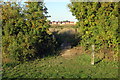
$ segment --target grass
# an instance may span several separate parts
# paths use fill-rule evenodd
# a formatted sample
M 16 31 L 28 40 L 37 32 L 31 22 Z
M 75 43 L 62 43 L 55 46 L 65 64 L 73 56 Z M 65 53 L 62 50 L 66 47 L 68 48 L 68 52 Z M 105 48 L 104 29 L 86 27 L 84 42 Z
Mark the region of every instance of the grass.
M 17 65 L 13 67 L 3 66 L 4 67 L 3 74 L 3 78 L 117 78 L 118 74 L 118 63 L 113 61 L 112 62 L 104 61 L 103 61 L 99 63 L 94 65 L 94 66 L 90 64 L 90 56 L 85 54 L 84 54 L 80 56 L 75 56 L 71 58 L 64 58 L 59 56 L 47 57 L 42 59 L 38 59 L 34 61 L 32 61 Z M 97 61 L 98 61 L 98 59 L 94 60 Z
M 66 58 L 59 56 L 54 56 L 46 57 L 41 59 L 37 59 L 33 61 L 27 62 L 20 64 L 19 64 L 16 62 L 9 63 L 3 64 L 3 73 L 2 77 L 5 78 L 117 78 L 118 76 L 118 62 L 112 61 L 106 61 L 104 60 L 94 65 L 94 66 L 90 64 L 91 60 L 90 59 L 90 55 L 84 54 L 83 55 L 77 56 L 75 56 L 71 58 Z M 67 36 L 66 37 L 62 36 L 59 35 L 62 40 L 63 37 L 63 41 L 67 39 Z M 71 39 L 76 39 L 74 38 L 68 38 L 71 42 L 76 41 Z M 99 60 L 100 59 L 95 59 L 95 62 L 98 62 Z M 0 69 L 0 74 L 1 76 L 2 72 Z M 0 64 L 1 66 L 1 62 Z
M 50 26 L 52 27 L 50 28 L 77 28 L 77 26 L 72 24 L 67 24 L 61 25 L 55 24 Z

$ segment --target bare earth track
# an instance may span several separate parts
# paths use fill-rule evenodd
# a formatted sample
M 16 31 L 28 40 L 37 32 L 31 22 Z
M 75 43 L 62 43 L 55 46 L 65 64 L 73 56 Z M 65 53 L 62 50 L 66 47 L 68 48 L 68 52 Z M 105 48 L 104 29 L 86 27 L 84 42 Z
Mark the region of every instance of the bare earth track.
M 74 56 L 83 54 L 83 52 L 82 47 L 74 47 L 74 48 L 62 50 L 60 54 L 61 54 L 61 56 L 66 58 L 69 57 L 73 57 Z

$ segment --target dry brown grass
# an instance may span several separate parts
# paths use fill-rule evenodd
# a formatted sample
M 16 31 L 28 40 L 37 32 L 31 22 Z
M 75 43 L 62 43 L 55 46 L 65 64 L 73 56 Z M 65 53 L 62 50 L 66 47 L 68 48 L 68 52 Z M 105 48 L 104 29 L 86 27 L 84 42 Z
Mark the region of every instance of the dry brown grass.
M 4 63 L 9 63 L 13 61 L 9 58 L 3 58 L 2 61 Z
M 83 54 L 83 48 L 81 47 L 75 47 L 71 49 L 67 49 L 63 51 L 60 53 L 62 57 L 73 57 L 74 56 Z

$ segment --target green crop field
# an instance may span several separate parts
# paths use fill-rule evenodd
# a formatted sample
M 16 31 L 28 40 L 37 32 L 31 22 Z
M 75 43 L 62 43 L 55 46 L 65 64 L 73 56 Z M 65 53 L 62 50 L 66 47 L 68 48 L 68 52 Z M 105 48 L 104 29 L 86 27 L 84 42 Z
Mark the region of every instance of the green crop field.
M 113 62 L 112 60 L 112 62 L 102 61 L 101 62 L 94 65 L 94 66 L 90 64 L 90 56 L 85 54 L 84 54 L 80 56 L 75 56 L 71 58 L 66 58 L 58 56 L 48 57 L 41 59 L 36 59 L 38 60 L 28 62 L 11 67 L 8 66 L 13 65 L 13 64 L 8 63 L 10 64 L 3 65 L 4 69 L 3 74 L 3 78 L 117 78 L 118 76 L 118 64 L 117 62 Z M 96 63 L 98 60 L 99 59 L 95 59 Z

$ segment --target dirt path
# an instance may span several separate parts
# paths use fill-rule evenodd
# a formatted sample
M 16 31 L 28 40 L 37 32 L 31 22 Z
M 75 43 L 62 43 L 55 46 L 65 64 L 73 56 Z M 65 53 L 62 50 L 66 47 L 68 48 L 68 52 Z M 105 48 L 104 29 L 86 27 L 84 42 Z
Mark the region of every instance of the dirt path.
M 60 46 L 61 52 L 60 50 L 61 53 L 59 54 L 63 57 L 69 57 L 82 54 L 83 52 L 82 47 L 76 47 L 80 40 L 80 36 L 76 35 L 78 34 L 78 29 L 70 28 L 49 28 L 49 31 L 53 33 L 54 34 L 56 39 Z
M 73 57 L 74 56 L 83 54 L 83 50 L 82 47 L 76 47 L 69 49 L 65 49 L 61 51 L 60 55 L 63 57 L 67 58 L 68 57 Z

